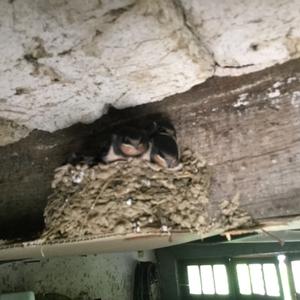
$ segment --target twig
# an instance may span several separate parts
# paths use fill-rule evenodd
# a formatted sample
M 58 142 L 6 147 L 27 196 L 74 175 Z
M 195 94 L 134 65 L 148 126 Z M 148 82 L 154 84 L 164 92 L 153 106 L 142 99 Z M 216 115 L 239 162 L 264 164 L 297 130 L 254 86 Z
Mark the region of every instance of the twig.
M 269 236 L 273 238 L 278 241 L 281 246 L 284 246 L 285 242 L 286 241 L 281 240 L 280 238 L 273 234 L 263 228 L 260 229 L 260 230 Z

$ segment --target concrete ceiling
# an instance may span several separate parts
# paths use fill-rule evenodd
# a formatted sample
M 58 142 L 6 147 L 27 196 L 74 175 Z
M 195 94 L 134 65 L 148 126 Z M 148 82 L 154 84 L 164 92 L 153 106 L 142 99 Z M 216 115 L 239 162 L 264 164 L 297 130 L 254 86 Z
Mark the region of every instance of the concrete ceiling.
M 0 2 L 0 145 L 8 144 L 26 136 L 33 128 L 52 132 L 79 122 L 88 123 L 100 117 L 106 110 L 108 104 L 121 108 L 159 100 L 171 95 L 185 91 L 215 75 L 232 76 L 253 71 L 300 56 L 300 2 L 296 0 L 242 1 L 238 0 L 212 1 L 200 0 L 93 0 L 88 1 L 72 0 L 5 0 Z

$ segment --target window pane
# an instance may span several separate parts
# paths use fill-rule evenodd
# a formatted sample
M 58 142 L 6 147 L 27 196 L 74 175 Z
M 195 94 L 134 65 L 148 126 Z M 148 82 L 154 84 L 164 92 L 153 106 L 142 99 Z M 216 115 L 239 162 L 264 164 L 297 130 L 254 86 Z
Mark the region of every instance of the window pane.
M 189 265 L 191 266 L 187 266 L 188 278 L 189 290 L 190 294 L 201 294 L 201 284 L 200 277 L 199 266 L 195 265 Z
M 286 256 L 281 254 L 277 256 L 279 263 L 279 269 L 281 280 L 283 292 L 284 299 L 287 300 L 292 300 L 291 291 L 288 277 L 288 273 L 287 266 L 285 262 Z
M 203 294 L 215 294 L 214 281 L 212 267 L 211 265 L 201 265 L 200 268 L 201 273 L 202 285 Z
M 265 284 L 266 292 L 268 296 L 280 296 L 280 290 L 279 285 L 278 278 L 275 265 L 270 263 L 266 263 L 268 264 L 263 264 L 263 269 Z
M 298 295 L 299 293 L 300 295 L 300 260 L 296 260 L 298 261 L 293 261 L 291 262 L 293 275 L 295 288 Z
M 252 295 L 251 288 L 250 278 L 248 266 L 247 264 L 237 264 L 236 267 L 237 274 L 240 294 L 245 295 Z
M 250 270 L 251 282 L 252 286 L 252 290 L 253 294 L 265 295 L 264 282 L 262 271 L 262 265 L 260 264 L 250 264 L 249 266 Z
M 213 268 L 215 283 L 215 285 L 216 293 L 220 295 L 227 295 L 229 294 L 228 279 L 228 278 L 225 265 L 214 265 Z

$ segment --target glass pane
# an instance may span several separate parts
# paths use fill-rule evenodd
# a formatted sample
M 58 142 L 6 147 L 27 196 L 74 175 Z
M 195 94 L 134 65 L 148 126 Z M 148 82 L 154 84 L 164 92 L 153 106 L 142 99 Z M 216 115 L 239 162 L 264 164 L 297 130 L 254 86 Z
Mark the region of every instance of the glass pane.
M 262 270 L 262 265 L 260 264 L 250 264 L 249 266 L 251 279 L 252 289 L 253 294 L 265 295 L 264 282 Z
M 268 264 L 263 264 L 263 269 L 265 284 L 266 292 L 268 296 L 280 296 L 280 290 L 279 285 L 278 278 L 275 265 L 270 263 L 266 263 Z
M 200 277 L 199 266 L 195 265 L 189 265 L 188 267 L 187 265 L 188 278 L 189 290 L 190 294 L 201 294 L 201 284 Z
M 200 267 L 202 283 L 202 288 L 203 294 L 215 294 L 214 282 L 212 266 L 210 265 L 201 265 Z
M 288 277 L 288 273 L 287 266 L 285 262 L 286 256 L 284 255 L 279 255 L 277 256 L 279 263 L 279 269 L 281 280 L 283 292 L 284 299 L 287 300 L 292 300 L 291 291 Z
M 250 295 L 252 294 L 251 290 L 251 286 L 250 277 L 248 266 L 247 264 L 237 264 L 236 267 L 237 274 L 239 287 L 240 294 L 245 295 Z
M 291 262 L 293 275 L 295 288 L 298 295 L 299 293 L 300 295 L 300 260 L 296 260 L 298 261 L 293 261 Z
M 214 265 L 213 268 L 215 284 L 216 293 L 220 295 L 228 295 L 229 293 L 228 278 L 226 269 L 225 265 Z

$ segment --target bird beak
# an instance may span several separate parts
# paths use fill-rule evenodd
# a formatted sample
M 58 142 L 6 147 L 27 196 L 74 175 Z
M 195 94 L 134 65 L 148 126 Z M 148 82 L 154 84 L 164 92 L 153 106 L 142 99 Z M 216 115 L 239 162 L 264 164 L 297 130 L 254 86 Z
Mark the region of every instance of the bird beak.
M 145 151 L 145 147 L 144 146 L 140 146 L 136 147 L 132 145 L 128 144 L 121 144 L 120 148 L 123 153 L 127 156 L 136 156 L 140 155 Z
M 154 156 L 154 161 L 160 166 L 164 168 L 174 168 L 179 164 L 178 160 L 172 157 L 173 158 L 164 158 L 157 154 L 157 155 Z
M 169 167 L 166 160 L 160 156 L 161 155 L 156 154 L 153 159 L 158 165 L 164 168 L 168 168 Z

